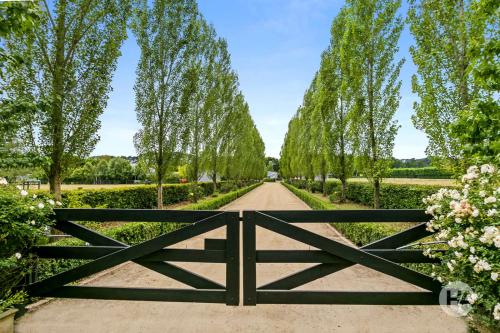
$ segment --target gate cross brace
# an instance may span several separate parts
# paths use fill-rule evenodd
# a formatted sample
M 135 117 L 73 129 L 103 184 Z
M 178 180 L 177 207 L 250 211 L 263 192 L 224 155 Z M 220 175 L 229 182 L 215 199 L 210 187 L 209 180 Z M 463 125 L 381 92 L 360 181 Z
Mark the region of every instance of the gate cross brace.
M 374 255 L 327 238 L 288 223 L 280 219 L 261 212 L 255 212 L 264 218 L 255 218 L 255 224 L 267 229 L 312 246 L 344 259 L 353 264 L 331 264 L 337 266 L 330 268 L 336 271 L 357 263 L 367 267 L 394 277 L 438 294 L 441 289 L 440 283 L 425 275 L 399 265 L 393 262 Z M 323 274 L 329 270 L 324 267 L 329 264 L 321 264 L 313 267 L 312 275 L 316 274 L 317 277 L 326 276 Z M 290 277 L 285 277 L 283 283 L 285 285 L 290 282 Z M 278 283 L 279 280 L 271 283 L 271 284 Z M 269 288 L 268 285 L 263 287 Z M 375 245 L 372 242 L 371 246 Z
M 213 219 L 225 213 L 224 212 L 203 219 L 185 227 L 133 246 L 129 246 L 110 238 L 98 234 L 90 230 L 70 222 L 65 222 L 68 226 L 68 228 L 61 227 L 63 232 L 74 231 L 80 231 L 78 236 L 91 236 L 94 243 L 102 243 L 98 245 L 120 245 L 125 247 L 117 250 L 117 251 L 99 258 L 93 261 L 29 285 L 28 290 L 30 294 L 40 296 L 48 293 L 66 284 L 120 264 L 127 261 L 133 261 L 163 248 L 223 226 L 227 223 L 224 219 Z M 206 289 L 225 289 L 225 287 L 212 281 L 184 270 L 176 266 L 165 263 L 147 263 L 141 262 L 140 264 L 172 278 L 188 282 L 191 286 L 195 286 L 199 285 Z M 212 288 L 205 288 L 206 284 Z M 60 227 L 63 223 L 58 224 Z

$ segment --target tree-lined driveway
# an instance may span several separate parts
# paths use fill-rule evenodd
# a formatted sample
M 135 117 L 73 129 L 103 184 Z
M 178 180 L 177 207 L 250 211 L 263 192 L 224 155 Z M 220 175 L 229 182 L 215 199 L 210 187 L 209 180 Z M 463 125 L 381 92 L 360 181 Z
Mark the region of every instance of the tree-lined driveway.
M 383 306 L 361 305 L 259 305 L 252 307 L 234 307 L 221 304 L 179 303 L 124 301 L 58 299 L 41 306 L 21 318 L 16 324 L 16 332 L 212 332 L 447 332 L 467 332 L 466 326 L 463 320 L 448 316 L 437 306 Z M 416 287 L 361 266 L 356 265 L 298 288 L 313 290 L 415 291 Z M 305 210 L 310 208 L 279 183 L 266 183 L 221 209 L 228 210 Z M 185 286 L 164 276 L 132 263 L 127 263 L 87 283 L 91 285 L 102 286 L 176 288 Z M 280 235 L 257 228 L 257 247 L 261 249 L 308 249 L 309 247 Z M 257 268 L 257 285 L 263 284 L 314 264 L 259 264 Z M 225 279 L 224 264 L 185 263 L 179 265 L 223 284 Z M 297 224 L 301 227 L 338 241 L 347 242 L 339 233 L 327 224 Z M 222 228 L 177 245 L 177 247 L 202 248 L 204 237 L 224 237 L 226 231 Z

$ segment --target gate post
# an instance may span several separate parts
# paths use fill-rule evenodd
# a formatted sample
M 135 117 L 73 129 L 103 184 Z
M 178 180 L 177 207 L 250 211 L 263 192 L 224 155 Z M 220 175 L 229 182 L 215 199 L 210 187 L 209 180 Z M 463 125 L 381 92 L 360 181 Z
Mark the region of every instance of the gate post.
M 256 226 L 255 221 L 256 215 L 256 211 L 244 211 L 243 214 L 243 299 L 243 305 L 256 305 L 256 233 Z
M 226 212 L 224 216 L 226 223 L 226 305 L 232 305 L 239 306 L 240 282 L 240 229 L 239 212 Z

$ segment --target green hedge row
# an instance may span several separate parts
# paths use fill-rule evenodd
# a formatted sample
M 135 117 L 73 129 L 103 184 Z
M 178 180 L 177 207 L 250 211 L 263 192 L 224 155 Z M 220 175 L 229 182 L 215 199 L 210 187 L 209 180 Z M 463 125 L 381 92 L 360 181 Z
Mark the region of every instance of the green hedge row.
M 151 209 L 156 207 L 157 193 L 156 185 L 139 185 L 135 186 L 127 186 L 115 188 L 66 190 L 62 192 L 63 203 L 64 207 L 81 207 L 104 208 L 143 209 Z M 163 204 L 168 205 L 186 201 L 190 199 L 189 195 L 192 191 L 193 184 L 168 184 L 163 186 Z M 224 181 L 218 183 L 218 188 L 221 193 L 226 193 L 251 184 L 248 182 L 240 182 Z M 199 183 L 203 195 L 207 196 L 212 193 L 213 183 Z M 39 195 L 46 195 L 47 193 L 43 191 L 34 192 Z
M 426 208 L 421 199 L 438 191 L 443 186 L 431 185 L 392 184 L 382 184 L 381 189 L 380 208 L 387 209 L 407 209 Z M 351 201 L 368 206 L 373 206 L 373 188 L 371 184 L 358 182 L 348 182 L 346 197 Z M 305 180 L 291 180 L 290 183 L 300 189 L 309 189 L 313 192 L 320 192 L 321 184 L 317 181 L 308 184 Z M 340 193 L 341 189 L 341 185 L 339 181 L 333 180 L 326 181 L 327 194 L 331 194 Z
M 136 222 L 124 223 L 120 225 L 112 227 L 98 229 L 99 233 L 122 242 L 132 245 L 142 242 L 168 232 L 174 231 L 183 225 L 179 223 L 158 223 Z M 257 183 L 213 198 L 206 199 L 195 204 L 188 205 L 182 208 L 184 210 L 210 210 L 219 208 L 225 205 L 247 193 L 263 183 Z M 84 262 L 83 260 L 71 260 L 50 259 L 40 261 L 37 271 L 39 278 L 45 278 L 77 266 Z M 71 238 L 62 240 L 49 244 L 53 246 L 82 246 L 84 242 L 77 239 Z
M 439 169 L 435 167 L 424 167 L 420 168 L 396 168 L 390 169 L 389 173 L 388 178 L 414 178 L 435 179 L 450 179 L 454 176 L 452 173 Z

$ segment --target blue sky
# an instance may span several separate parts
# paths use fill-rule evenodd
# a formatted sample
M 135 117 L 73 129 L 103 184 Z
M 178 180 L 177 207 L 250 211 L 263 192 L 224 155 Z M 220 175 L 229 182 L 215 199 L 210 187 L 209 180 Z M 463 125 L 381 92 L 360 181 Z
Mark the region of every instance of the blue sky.
M 239 75 L 240 87 L 250 107 L 251 113 L 265 143 L 267 155 L 277 157 L 290 119 L 302 101 L 303 94 L 319 65 L 321 52 L 328 46 L 331 22 L 343 4 L 343 1 L 326 0 L 198 0 L 199 8 L 207 20 L 213 24 L 218 34 L 227 39 L 233 67 Z M 139 56 L 139 50 L 131 33 L 124 44 L 112 85 L 113 89 L 106 110 L 101 118 L 100 140 L 93 154 L 128 155 L 136 155 L 133 143 L 133 136 L 138 128 L 134 108 L 134 97 L 133 88 L 135 77 L 135 69 Z M 427 140 L 425 135 L 414 128 L 411 120 L 412 106 L 416 98 L 411 92 L 411 75 L 416 72 L 408 50 L 413 41 L 406 27 L 401 36 L 399 58 L 404 57 L 406 62 L 401 72 L 402 87 L 400 107 L 395 116 L 401 126 L 395 143 L 394 156 L 398 158 L 424 157 Z M 405 14 L 406 5 L 400 11 Z

